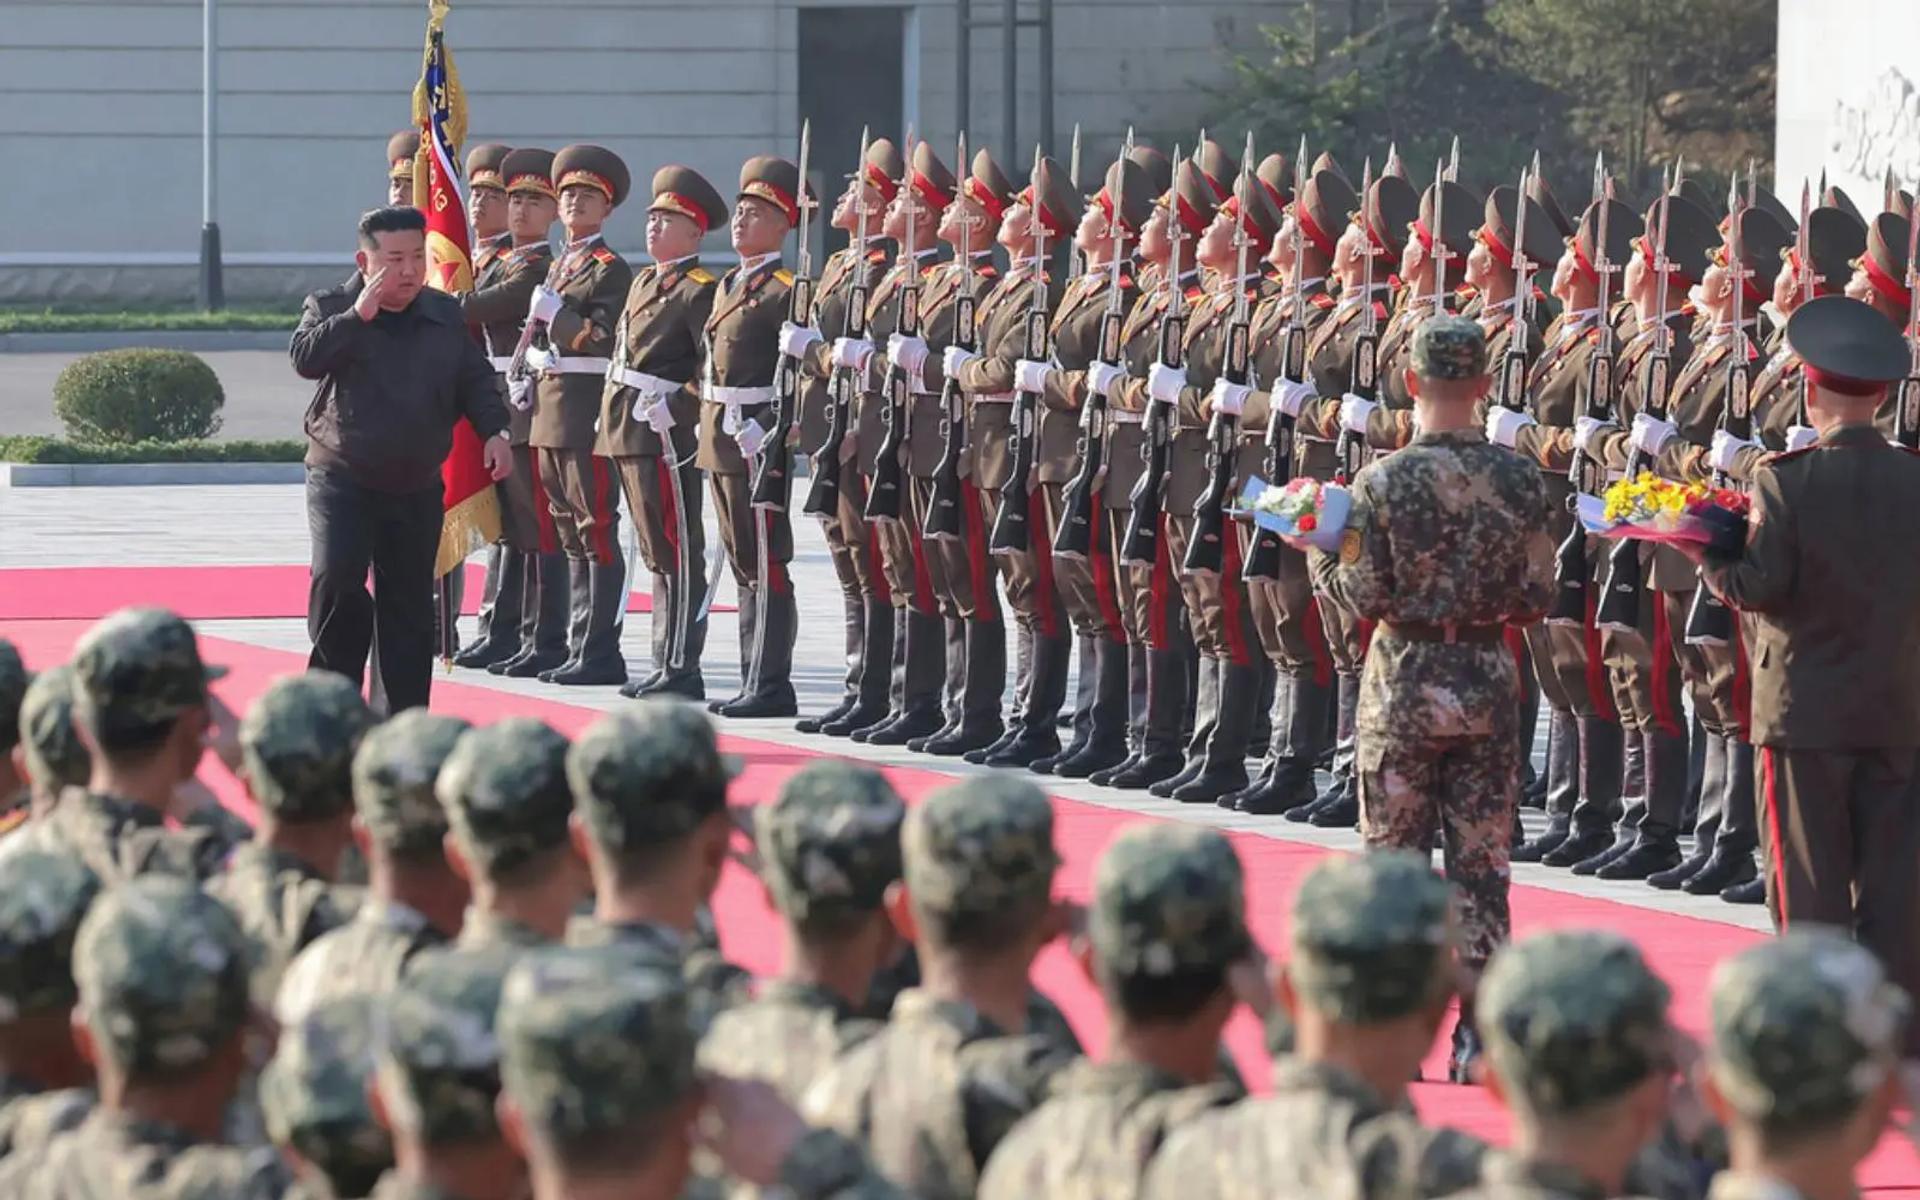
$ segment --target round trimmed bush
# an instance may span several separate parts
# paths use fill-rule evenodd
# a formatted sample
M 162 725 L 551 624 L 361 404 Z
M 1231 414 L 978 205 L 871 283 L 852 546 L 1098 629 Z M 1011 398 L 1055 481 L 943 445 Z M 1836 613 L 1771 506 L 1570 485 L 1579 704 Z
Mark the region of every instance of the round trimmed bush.
M 185 351 L 143 348 L 102 351 L 77 359 L 63 370 L 54 384 L 54 409 L 74 441 L 101 444 L 204 439 L 219 431 L 225 394 L 215 373 L 200 357 Z

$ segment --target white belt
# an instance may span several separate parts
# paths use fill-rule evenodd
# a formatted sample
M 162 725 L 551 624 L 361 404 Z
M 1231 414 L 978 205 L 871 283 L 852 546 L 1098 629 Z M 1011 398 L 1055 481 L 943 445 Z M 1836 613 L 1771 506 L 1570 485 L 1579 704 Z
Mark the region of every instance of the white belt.
M 730 387 L 714 385 L 707 388 L 703 398 L 708 402 L 735 409 L 772 403 L 775 397 L 774 389 L 771 385 L 752 387 Z
M 970 398 L 974 403 L 987 404 L 1011 404 L 1015 398 L 1015 392 L 1010 392 L 983 394 L 974 394 Z
M 610 365 L 610 359 L 603 357 L 548 356 L 543 359 L 530 358 L 531 362 L 546 374 L 571 374 L 604 376 Z
M 511 367 L 514 360 L 512 356 L 496 356 L 489 359 L 490 364 L 497 373 L 505 374 Z
M 651 398 L 671 396 L 682 388 L 683 384 L 646 373 L 618 367 L 609 370 L 609 378 L 621 385 L 638 391 Z
M 1131 426 L 1143 424 L 1145 414 L 1128 410 L 1108 408 L 1106 416 L 1109 422 L 1115 425 L 1126 425 Z

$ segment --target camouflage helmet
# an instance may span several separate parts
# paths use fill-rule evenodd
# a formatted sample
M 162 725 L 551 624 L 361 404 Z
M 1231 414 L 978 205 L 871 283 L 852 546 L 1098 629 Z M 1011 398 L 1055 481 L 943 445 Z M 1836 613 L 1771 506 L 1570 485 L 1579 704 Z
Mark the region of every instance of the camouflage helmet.
M 1543 1115 L 1571 1114 L 1616 1098 L 1647 1079 L 1676 1066 L 1668 1010 L 1671 994 L 1630 941 L 1610 932 L 1562 931 L 1539 934 L 1505 947 L 1494 956 L 1477 992 L 1477 1019 L 1494 1066 L 1515 1097 L 1529 1109 Z
M 301 1021 L 283 1032 L 259 1080 L 259 1102 L 269 1137 L 275 1144 L 292 1150 L 328 1178 L 337 1197 L 368 1195 L 394 1160 L 392 1141 L 371 1110 L 366 1083 L 374 1065 L 375 1000 L 365 994 L 332 998 L 315 1006 Z
M 1048 899 L 1059 860 L 1053 841 L 1053 813 L 1046 796 L 1030 783 L 1001 775 L 978 775 L 936 790 L 907 816 L 903 833 L 903 874 L 916 904 L 945 915 L 990 915 L 1019 904 Z
M 103 893 L 81 924 L 73 951 L 80 1007 L 100 1051 L 132 1075 L 163 1074 L 197 1068 L 241 1029 L 250 1015 L 248 942 L 226 907 L 185 879 L 147 874 Z
M 351 770 L 354 752 L 375 719 L 353 682 L 334 672 L 316 670 L 275 680 L 243 716 L 237 732 L 251 796 L 277 819 L 296 823 L 336 817 L 351 810 Z
M 386 998 L 378 1057 L 384 1097 L 397 1109 L 395 1118 L 429 1144 L 491 1140 L 499 1135 L 493 1107 L 500 1088 L 500 1046 L 495 1027 L 503 985 L 517 955 L 497 948 L 486 950 L 433 950 L 413 959 L 396 988 Z
M 578 812 L 597 844 L 611 852 L 624 852 L 687 836 L 709 816 L 725 811 L 731 769 L 719 752 L 712 724 L 697 707 L 671 700 L 647 699 L 597 720 L 576 738 L 567 755 L 566 768 Z
M 886 888 L 902 877 L 901 830 L 906 810 L 898 794 L 877 770 L 844 760 L 827 759 L 809 764 L 785 781 L 775 802 L 756 812 L 755 835 L 765 881 L 781 914 L 796 922 L 845 917 L 879 910 Z
M 12 1022 L 24 1014 L 69 1009 L 77 1002 L 73 957 L 77 931 L 101 887 L 96 876 L 79 858 L 63 853 L 26 847 L 7 858 L 5 887 L 0 889 L 0 1023 Z
M 109 743 L 147 736 L 161 730 L 185 712 L 208 703 L 208 682 L 224 673 L 204 666 L 193 628 L 179 616 L 159 608 L 125 608 L 97 622 L 84 634 L 74 650 L 76 720 Z
M 1487 373 L 1488 351 L 1484 333 L 1476 321 L 1460 315 L 1440 314 L 1423 321 L 1413 335 L 1411 361 L 1414 372 L 1425 379 L 1462 380 L 1477 378 Z
M 74 727 L 74 674 L 70 665 L 58 665 L 34 676 L 19 707 L 19 731 L 28 771 L 39 790 L 53 794 L 66 786 L 87 786 L 91 772 L 91 755 Z
M 1312 1009 L 1340 1022 L 1383 1023 L 1411 1014 L 1445 996 L 1453 983 L 1450 958 L 1453 942 L 1449 918 L 1450 890 L 1424 856 L 1402 851 L 1379 851 L 1327 860 L 1314 868 L 1297 891 L 1292 909 L 1288 974 L 1298 994 Z
M 395 853 L 417 853 L 440 847 L 448 828 L 446 815 L 435 795 L 436 778 L 460 737 L 471 727 L 466 721 L 410 708 L 366 732 L 351 764 L 355 812 L 376 843 Z
M 0 752 L 9 750 L 20 741 L 20 729 L 16 720 L 30 677 L 16 647 L 7 639 L 0 639 Z
M 439 774 L 435 789 L 463 855 L 485 874 L 495 876 L 525 864 L 544 852 L 567 844 L 573 804 L 566 775 L 567 739 L 540 720 L 512 717 L 463 734 Z
M 1141 823 L 1124 830 L 1104 852 L 1096 868 L 1088 919 L 1091 943 L 1102 968 L 1122 978 L 1155 977 L 1223 969 L 1248 957 L 1253 947 L 1245 919 L 1244 874 L 1229 840 L 1215 830 L 1170 823 Z
M 505 1092 L 533 1128 L 563 1142 L 621 1131 L 678 1103 L 695 1088 L 695 1044 L 685 983 L 679 971 L 610 946 L 545 948 L 525 955 L 508 976 L 499 1014 L 502 1082 Z
M 1773 1127 L 1805 1125 L 1846 1118 L 1897 1067 L 1911 999 L 1890 981 L 1874 954 L 1832 929 L 1798 926 L 1724 961 L 1716 968 L 1710 985 L 1711 1071 L 1720 1092 L 1740 1116 Z

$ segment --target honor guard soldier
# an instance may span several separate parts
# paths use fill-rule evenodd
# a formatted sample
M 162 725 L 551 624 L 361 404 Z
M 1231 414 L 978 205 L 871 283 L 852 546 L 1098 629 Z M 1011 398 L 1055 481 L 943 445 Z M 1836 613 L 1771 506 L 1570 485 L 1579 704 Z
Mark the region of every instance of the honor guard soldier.
M 510 152 L 490 171 L 471 176 L 475 193 L 498 188 L 505 200 L 506 244 L 476 262 L 475 290 L 460 297 L 463 314 L 481 329 L 488 353 L 508 398 L 509 435 L 514 457 L 514 473 L 499 486 L 502 537 L 489 554 L 487 603 L 482 606 L 479 638 L 453 659 L 458 666 L 505 670 L 505 665 L 527 653 L 535 670 L 555 669 L 565 661 L 566 571 L 531 447 L 532 399 L 530 386 L 505 379 L 525 323 L 533 290 L 546 278 L 554 260 L 548 238 L 559 208 L 551 174 L 552 152 L 524 147 Z M 550 612 L 545 622 L 539 618 L 543 604 Z
M 466 180 L 469 188 L 468 211 L 469 229 L 474 245 L 472 266 L 476 280 L 489 264 L 513 245 L 509 224 L 508 198 L 501 166 L 513 148 L 499 143 L 485 143 L 476 146 L 468 153 L 465 168 Z
M 887 205 L 896 193 L 902 170 L 899 150 L 885 137 L 872 140 L 862 167 L 849 178 L 831 213 L 830 227 L 851 234 L 849 245 L 830 254 L 815 286 L 810 326 L 782 328 L 782 351 L 802 361 L 801 410 L 795 422 L 799 452 L 812 460 L 826 444 L 835 397 L 831 341 L 850 331 L 848 307 L 854 294 L 869 296 L 887 267 L 888 255 L 879 241 Z M 865 541 L 849 545 L 837 511 L 821 523 L 843 599 L 847 671 L 841 699 L 826 712 L 797 722 L 799 731 L 845 737 L 882 719 L 887 711 L 891 664 L 891 608 L 880 603 L 871 577 L 879 571 L 875 548 Z M 858 489 L 862 485 L 843 471 L 843 481 Z M 877 630 L 888 635 L 876 643 L 871 640 Z
M 1909 218 L 1893 213 L 1881 213 L 1867 227 L 1867 249 L 1854 264 L 1855 272 L 1846 289 L 1846 295 L 1867 303 L 1897 327 L 1902 327 L 1910 320 L 1908 278 Z
M 1109 313 L 1117 323 L 1138 298 L 1133 253 L 1152 203 L 1146 172 L 1124 156 L 1109 169 L 1103 186 L 1088 202 L 1073 239 L 1085 266 L 1066 286 L 1051 322 L 1052 360 L 1019 363 L 1017 385 L 1040 395 L 1043 402 L 1038 447 L 1047 546 L 1055 546 L 1067 515 L 1068 489 L 1084 490 L 1085 552 L 1071 557 L 1055 553 L 1051 566 L 1076 638 L 1079 662 L 1072 740 L 1060 753 L 1034 761 L 1033 771 L 1083 779 L 1127 758 L 1129 676 L 1124 627 L 1112 583 L 1114 562 L 1105 507 L 1098 492 L 1105 485 L 1083 465 L 1083 455 L 1095 453 L 1104 470 L 1111 427 L 1103 403 L 1096 403 L 1087 386 L 1087 371 L 1098 357 Z
M 728 207 L 718 191 L 691 167 L 667 166 L 654 173 L 647 225 L 647 252 L 654 262 L 637 273 L 620 314 L 612 363 L 603 393 L 595 451 L 614 462 L 635 524 L 642 558 L 652 576 L 652 670 L 621 687 L 628 697 L 664 692 L 698 700 L 706 698 L 700 665 L 706 637 L 708 604 L 701 475 L 697 464 L 700 403 L 692 388 L 700 371 L 704 328 L 712 308 L 718 279 L 698 261 L 702 239 L 727 221 Z
M 417 128 L 397 131 L 391 136 L 387 145 L 388 176 L 389 186 L 387 204 L 397 207 L 412 206 L 414 201 L 415 160 L 420 147 L 420 135 Z
M 975 443 L 966 395 L 943 372 L 944 353 L 963 338 L 976 345 L 977 328 L 960 329 L 963 310 L 971 323 L 989 305 L 1001 278 L 991 254 L 1015 191 L 986 150 L 980 149 L 941 218 L 938 233 L 954 250 L 955 258 L 931 276 L 922 297 L 922 332 L 917 342 L 897 334 L 889 342 L 889 356 L 907 370 L 920 358 L 909 443 L 909 468 L 914 480 L 914 519 L 922 531 L 926 565 L 936 598 L 948 625 L 948 724 L 927 738 L 908 741 L 909 748 L 944 757 L 961 755 L 991 746 L 1002 734 L 1001 699 L 1006 679 L 1006 640 L 987 542 L 987 512 L 972 467 Z M 951 529 L 935 536 L 937 500 L 950 502 Z
M 594 452 L 595 432 L 620 309 L 630 288 L 633 273 L 624 259 L 605 244 L 600 231 L 611 213 L 626 197 L 631 183 L 627 167 L 616 154 L 599 146 L 576 144 L 559 151 L 552 168 L 568 245 L 532 298 L 528 315 L 545 332 L 547 344 L 526 357 L 538 370 L 530 437 L 559 543 L 568 560 L 570 606 L 567 662 L 537 674 L 542 681 L 574 685 L 625 683 L 628 677 L 619 639 L 627 601 L 624 556 L 620 547 L 616 483 L 608 461 Z M 525 662 L 504 672 L 517 677 L 528 673 Z
M 1051 554 L 1037 516 L 1044 504 L 1034 478 L 1013 477 L 1019 432 L 1013 425 L 1017 363 L 1026 353 L 1028 324 L 1037 311 L 1050 320 L 1052 303 L 1058 296 L 1043 261 L 1035 256 L 1040 237 L 1052 246 L 1067 238 L 1079 218 L 1083 200 L 1068 184 L 1066 172 L 1050 159 L 1041 158 L 1036 170 L 1038 194 L 1031 182 L 1007 210 L 998 237 L 1012 264 L 1006 279 L 980 307 L 977 352 L 951 345 L 945 353 L 945 367 L 968 397 L 968 442 L 972 480 L 981 498 L 983 527 L 991 534 L 1011 494 L 1025 493 L 1028 524 L 1025 549 L 993 553 L 1019 624 L 1014 711 L 999 742 L 968 754 L 968 760 L 990 765 L 1024 767 L 1059 750 L 1057 716 L 1065 698 L 1071 643 L 1059 594 L 1054 585 Z M 1030 435 L 1036 447 L 1040 436 L 1037 427 Z
M 752 158 L 743 165 L 731 226 L 732 243 L 741 261 L 722 277 L 705 327 L 706 367 L 702 383 L 698 465 L 708 472 L 722 539 L 740 595 L 740 693 L 728 701 L 710 703 L 711 711 L 731 717 L 792 716 L 796 708 L 790 673 L 798 612 L 787 565 L 792 555 L 792 531 L 788 513 L 752 508 L 752 474 L 763 450 L 785 455 L 787 448 L 764 446 L 772 420 L 773 382 L 781 351 L 779 328 L 785 316 L 792 274 L 779 264 L 784 237 L 798 224 L 801 181 L 795 164 L 771 155 Z
M 1858 301 L 1830 296 L 1805 304 L 1788 323 L 1786 338 L 1805 364 L 1810 422 L 1821 433 L 1814 447 L 1777 458 L 1755 472 L 1745 545 L 1728 554 L 1709 551 L 1701 577 L 1729 605 L 1750 616 L 1752 680 L 1751 737 L 1760 750 L 1761 807 L 1767 836 L 1767 900 L 1777 926 L 1824 922 L 1852 933 L 1880 957 L 1890 975 L 1912 992 L 1920 988 L 1920 946 L 1913 937 L 1920 853 L 1920 807 L 1915 800 L 1920 768 L 1920 549 L 1908 522 L 1875 518 L 1905 512 L 1920 496 L 1920 463 L 1909 450 L 1889 445 L 1872 421 L 1891 384 L 1911 374 L 1911 353 L 1900 332 Z
M 1258 269 L 1259 258 L 1278 230 L 1281 216 L 1249 169 L 1194 246 L 1197 264 L 1212 275 L 1214 285 L 1189 315 L 1184 334 L 1184 365 L 1178 369 L 1157 363 L 1148 374 L 1148 393 L 1154 402 L 1169 405 L 1176 424 L 1164 503 L 1169 559 L 1177 568 L 1199 657 L 1194 723 L 1182 772 L 1151 786 L 1151 794 L 1190 803 L 1211 801 L 1248 787 L 1245 759 L 1261 704 L 1261 642 L 1248 598 L 1237 531 L 1229 521 L 1222 529 L 1218 570 L 1200 571 L 1184 567 L 1198 526 L 1196 507 L 1211 484 L 1218 453 L 1238 460 L 1223 469 L 1229 472 L 1228 501 L 1239 494 L 1238 482 L 1247 466 L 1232 413 L 1215 414 L 1209 393 L 1224 371 L 1236 311 L 1249 316 L 1273 289 Z
M 1279 545 L 1275 578 L 1248 582 L 1248 597 L 1263 646 L 1276 671 L 1269 744 L 1257 776 L 1247 789 L 1221 797 L 1219 805 L 1259 816 L 1299 810 L 1317 799 L 1314 773 L 1317 761 L 1327 752 L 1334 672 L 1304 555 L 1293 546 Z M 1353 190 L 1337 172 L 1322 171 L 1311 176 L 1285 206 L 1285 217 L 1267 259 L 1285 281 L 1284 289 L 1267 300 L 1256 313 L 1252 331 L 1255 382 L 1245 386 L 1216 381 L 1214 406 L 1228 410 L 1238 402 L 1243 436 L 1252 436 L 1263 447 L 1275 419 L 1292 421 L 1314 389 L 1309 382 L 1288 378 L 1287 345 L 1293 323 L 1298 319 L 1305 348 L 1329 322 L 1337 306 L 1326 281 L 1335 251 L 1334 233 L 1356 203 Z M 1332 444 L 1295 436 L 1289 474 L 1332 473 Z M 1266 472 L 1265 455 L 1260 453 L 1256 472 Z

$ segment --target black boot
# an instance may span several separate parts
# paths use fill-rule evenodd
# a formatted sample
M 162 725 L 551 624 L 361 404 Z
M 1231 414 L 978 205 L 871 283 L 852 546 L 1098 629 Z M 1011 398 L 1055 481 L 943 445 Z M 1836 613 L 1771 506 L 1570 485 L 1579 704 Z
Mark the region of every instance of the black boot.
M 568 560 L 559 553 L 530 555 L 530 577 L 524 586 L 520 652 L 511 658 L 488 666 L 489 673 L 516 678 L 530 678 L 566 663 L 569 602 Z
M 1762 905 L 1766 903 L 1766 888 L 1764 879 L 1757 876 L 1749 880 L 1729 887 L 1720 893 L 1721 900 L 1738 905 Z
M 1058 752 L 1060 743 L 1057 719 L 1064 703 L 1072 641 L 1067 636 L 1038 634 L 1033 637 L 1032 662 L 1026 707 L 1014 737 L 986 760 L 987 766 L 1026 768 L 1039 759 Z
M 1750 744 L 1729 738 L 1724 741 L 1726 764 L 1722 782 L 1722 820 L 1709 857 L 1697 874 L 1686 882 L 1682 890 L 1694 895 L 1713 895 L 1756 878 L 1757 870 L 1754 858 L 1755 784 L 1753 765 L 1754 751 Z
M 990 755 L 997 753 L 1018 738 L 1022 732 L 1032 679 L 1034 652 L 1034 638 L 1031 626 L 1021 620 L 1014 623 L 1014 671 L 1012 704 L 1006 715 L 1003 734 L 987 746 L 969 751 L 962 756 L 964 761 L 973 765 L 984 765 Z
M 1471 1084 L 1476 1082 L 1474 1067 L 1483 1052 L 1483 1046 L 1477 1030 L 1473 1000 L 1462 997 L 1459 1013 L 1452 1037 L 1448 1073 L 1448 1082 L 1456 1084 Z
M 890 605 L 892 635 L 889 645 L 890 658 L 888 663 L 887 690 L 882 715 L 851 731 L 848 736 L 851 741 L 864 744 L 874 735 L 886 729 L 905 712 L 907 676 L 907 646 L 906 608 Z
M 1727 760 L 1725 740 L 1718 735 L 1704 734 L 1702 740 L 1701 804 L 1695 826 L 1695 852 L 1676 866 L 1647 878 L 1650 885 L 1661 890 L 1680 889 L 1705 866 L 1712 856 L 1724 809 Z M 1737 880 L 1727 878 L 1707 892 L 1692 894 L 1712 894 Z
M 1691 720 L 1687 737 L 1690 748 L 1689 767 L 1686 792 L 1680 822 L 1680 829 L 1685 830 L 1693 828 L 1695 819 L 1707 791 L 1705 765 L 1705 729 L 1696 713 Z
M 1223 660 L 1218 664 L 1216 714 L 1205 750 L 1201 772 L 1170 796 L 1181 803 L 1214 803 L 1223 795 L 1247 787 L 1246 759 L 1255 717 L 1259 711 L 1261 679 L 1258 665 L 1235 665 Z
M 707 614 L 707 579 L 696 563 L 685 580 L 669 574 L 656 577 L 653 640 L 656 672 L 636 685 L 621 689 L 623 694 L 637 696 L 669 696 L 694 701 L 704 701 L 705 691 L 702 664 L 709 625 Z
M 1171 799 L 1175 792 L 1199 777 L 1207 764 L 1206 747 L 1212 736 L 1219 717 L 1219 694 L 1222 666 L 1220 660 L 1202 655 L 1198 660 L 1194 680 L 1193 730 L 1187 742 L 1183 766 L 1179 772 L 1152 785 L 1148 790 L 1151 795 L 1165 799 Z
M 568 606 L 567 635 L 568 657 L 560 666 L 538 673 L 537 678 L 544 682 L 550 682 L 553 676 L 572 667 L 578 662 L 585 643 L 588 626 L 592 616 L 592 583 L 590 565 L 587 560 L 568 558 L 567 563 L 567 586 Z
M 1120 762 L 1088 774 L 1089 781 L 1106 787 L 1116 775 L 1137 765 L 1142 758 L 1146 733 L 1148 686 L 1147 648 L 1144 644 L 1128 643 L 1125 647 L 1123 660 L 1126 668 L 1127 715 L 1126 742 L 1127 753 Z
M 889 699 L 892 684 L 896 636 L 904 631 L 896 630 L 894 607 L 886 601 L 868 594 L 862 601 L 862 655 L 857 677 L 855 702 L 831 720 L 823 720 L 817 732 L 834 737 L 845 737 L 885 719 L 890 709 Z
M 1272 721 L 1274 698 L 1278 683 L 1278 673 L 1271 661 L 1263 656 L 1257 658 L 1253 667 L 1260 681 L 1255 702 L 1256 706 L 1250 736 L 1250 751 L 1264 752 L 1270 745 L 1274 734 Z
M 905 635 L 896 631 L 896 642 L 904 642 L 903 661 L 902 708 L 883 728 L 855 732 L 854 738 L 872 745 L 908 745 L 911 741 L 936 733 L 943 723 L 941 703 L 946 649 L 945 623 L 937 613 L 923 613 L 909 607 L 896 611 L 896 627 L 901 614 L 905 614 Z
M 1544 855 L 1541 860 L 1544 865 L 1551 867 L 1573 867 L 1609 850 L 1615 842 L 1611 830 L 1601 829 L 1573 833 L 1558 846 Z M 1631 845 L 1631 839 L 1626 839 L 1624 845 Z
M 750 591 L 749 600 L 757 607 L 753 640 L 743 638 L 743 665 L 747 683 L 740 697 L 718 707 L 718 714 L 736 719 L 757 719 L 791 717 L 797 715 L 797 703 L 791 680 L 791 661 L 798 620 L 797 607 L 790 585 L 782 590 L 773 590 L 764 581 Z
M 1105 782 L 1110 786 L 1126 790 L 1149 788 L 1179 773 L 1185 764 L 1181 749 L 1181 728 L 1184 716 L 1187 679 L 1183 652 L 1142 647 L 1140 660 L 1146 677 L 1141 753 L 1137 762 L 1110 775 Z
M 1293 822 L 1313 824 L 1317 827 L 1340 827 L 1354 825 L 1358 815 L 1358 791 L 1355 776 L 1355 724 L 1359 694 L 1359 676 L 1339 675 L 1336 680 L 1333 755 L 1331 768 L 1333 783 L 1315 803 L 1287 812 L 1286 819 Z M 1323 814 L 1328 824 L 1320 824 Z
M 1604 880 L 1641 880 L 1679 864 L 1676 800 L 1682 795 L 1688 769 L 1688 747 L 1684 740 L 1654 731 L 1643 735 L 1644 800 L 1621 827 L 1632 832 L 1632 845 L 1599 866 L 1592 873 Z
M 453 657 L 453 666 L 481 670 L 513 657 L 519 652 L 527 570 L 529 557 L 497 542 L 490 548 L 487 576 L 486 600 L 478 614 L 478 638 Z
M 1603 850 L 1572 865 L 1572 874 L 1583 877 L 1596 876 L 1601 870 L 1627 855 L 1640 844 L 1637 836 L 1629 832 L 1622 832 Z
M 833 706 L 819 715 L 803 718 L 796 723 L 796 730 L 805 733 L 820 733 L 825 725 L 840 719 L 853 709 L 860 699 L 860 687 L 865 656 L 866 623 L 864 602 L 859 591 L 843 591 L 843 622 L 846 669 L 841 697 Z
M 1055 766 L 1077 755 L 1085 746 L 1092 731 L 1092 717 L 1097 688 L 1097 638 L 1077 633 L 1074 638 L 1074 656 L 1078 665 L 1074 672 L 1073 705 L 1070 716 L 1061 722 L 1061 727 L 1071 729 L 1071 735 L 1059 751 L 1034 761 L 1028 768 L 1038 774 L 1052 774 Z
M 965 655 L 960 724 L 952 733 L 931 739 L 923 748 L 927 753 L 942 757 L 960 756 L 993 744 L 1002 734 L 1001 704 L 1006 674 L 1005 626 L 1001 621 L 966 620 L 964 624 Z
M 627 669 L 620 643 L 628 597 L 623 557 L 616 546 L 613 560 L 610 564 L 586 563 L 588 603 L 586 624 L 581 639 L 581 651 L 572 661 L 556 671 L 540 676 L 546 682 L 571 686 L 622 684 L 627 683 Z
M 1325 726 L 1324 712 L 1330 701 L 1329 689 L 1317 682 L 1312 674 L 1298 675 L 1285 671 L 1277 673 L 1273 716 L 1274 736 L 1270 746 L 1271 769 L 1260 782 L 1234 797 L 1234 810 L 1254 815 L 1280 815 L 1308 806 L 1317 799 L 1314 765 Z
M 1512 851 L 1511 862 L 1538 863 L 1568 838 L 1578 797 L 1580 782 L 1580 725 L 1571 710 L 1550 709 L 1546 770 L 1541 776 L 1545 783 L 1546 807 L 1549 819 L 1547 828 L 1539 836 L 1519 843 Z
M 941 698 L 942 724 L 933 733 L 909 739 L 906 747 L 913 752 L 926 752 L 929 742 L 950 736 L 960 729 L 963 718 L 964 691 L 966 674 L 966 652 L 965 623 L 957 618 L 943 617 L 945 649 Z
M 1116 766 L 1128 757 L 1128 733 L 1130 709 L 1130 673 L 1129 650 L 1125 642 L 1098 637 L 1086 640 L 1092 652 L 1089 666 L 1096 677 L 1088 737 L 1078 753 L 1053 765 L 1052 773 L 1063 778 L 1089 778 L 1096 772 Z

